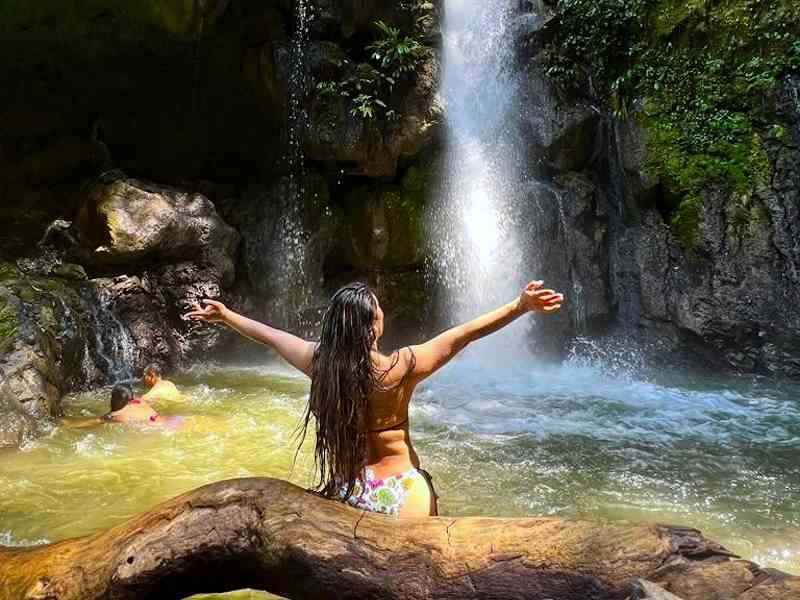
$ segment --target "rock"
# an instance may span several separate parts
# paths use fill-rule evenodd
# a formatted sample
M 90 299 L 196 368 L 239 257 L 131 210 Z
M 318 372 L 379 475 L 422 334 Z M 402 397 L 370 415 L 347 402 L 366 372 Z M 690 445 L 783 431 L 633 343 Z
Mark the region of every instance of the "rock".
M 594 335 L 604 332 L 609 326 L 613 317 L 608 288 L 608 201 L 603 191 L 585 175 L 573 172 L 559 175 L 552 184 L 532 182 L 525 193 L 527 208 L 518 228 L 519 234 L 530 240 L 526 256 L 528 263 L 536 265 L 537 276 L 566 295 L 565 309 L 554 315 L 536 319 L 535 336 L 532 347 L 539 356 L 562 357 L 576 335 Z
M 425 195 L 422 188 L 424 184 L 417 172 L 417 168 L 412 166 L 406 174 L 401 185 L 375 184 L 356 189 L 345 200 L 345 231 L 343 237 L 342 257 L 351 267 L 360 270 L 403 268 L 421 266 L 426 248 L 425 231 Z
M 26 440 L 31 439 L 40 434 L 42 426 L 33 416 L 26 412 L 15 396 L 0 370 L 0 450 L 7 448 L 15 448 L 21 446 Z
M 299 185 L 290 177 L 281 178 L 270 186 L 254 185 L 247 187 L 240 197 L 228 198 L 220 204 L 223 214 L 241 231 L 240 274 L 234 295 L 241 307 L 250 306 L 255 316 L 299 332 L 313 330 L 327 299 L 324 289 L 324 271 L 326 259 L 337 243 L 342 218 L 341 210 L 330 201 L 327 182 L 321 176 L 310 174 Z
M 80 283 L 28 274 L 9 263 L 0 263 L 0 377 L 3 381 L 2 387 L 13 399 L 13 406 L 42 421 L 60 414 L 60 398 L 65 391 L 82 385 L 87 380 L 84 368 L 85 358 L 89 352 L 89 325 L 86 309 L 80 294 Z M 30 429 L 28 419 L 15 417 L 17 428 Z
M 175 189 L 130 179 L 116 179 L 106 182 L 97 182 L 87 191 L 86 198 L 80 210 L 77 224 L 80 241 L 92 251 L 92 258 L 100 265 L 155 263 L 168 263 L 190 256 L 213 266 L 223 281 L 232 282 L 234 266 L 230 256 L 234 254 L 238 240 L 238 234 L 219 218 L 211 201 L 199 193 L 188 193 Z
M 309 111 L 309 124 L 303 144 L 306 156 L 312 160 L 334 161 L 348 165 L 353 174 L 360 174 L 371 178 L 394 177 L 399 158 L 416 156 L 425 148 L 438 142 L 442 120 L 442 107 L 436 99 L 439 75 L 439 62 L 434 53 L 430 51 L 416 68 L 414 80 L 403 87 L 397 102 L 398 122 L 387 123 L 378 118 L 368 119 L 352 114 L 350 101 L 337 93 L 317 93 L 311 100 Z M 374 68 L 365 63 L 348 62 L 341 64 L 338 75 L 323 74 L 337 58 L 331 49 L 312 69 L 320 81 L 341 81 L 347 78 L 361 77 L 371 79 L 378 76 Z
M 113 299 L 111 309 L 129 329 L 138 351 L 137 367 L 144 366 L 138 362 L 154 360 L 173 367 L 189 357 L 205 355 L 218 340 L 220 333 L 214 328 L 204 328 L 182 322 L 178 317 L 194 303 L 206 298 L 218 298 L 235 280 L 235 261 L 239 234 L 219 217 L 212 202 L 202 194 L 126 179 L 118 179 L 107 182 L 98 182 L 89 191 L 78 220 L 79 240 L 89 248 L 95 268 L 126 272 L 146 270 L 144 275 L 99 280 L 94 284 Z
M 646 206 L 652 205 L 659 191 L 660 180 L 647 168 L 647 146 L 646 131 L 635 121 L 637 116 L 633 115 L 625 120 L 613 119 L 615 141 L 624 178 L 624 184 L 627 196 Z
M 630 600 L 681 600 L 679 597 L 665 590 L 659 586 L 651 582 L 641 579 L 633 585 L 633 594 Z
M 688 249 L 681 246 L 657 209 L 646 202 L 637 207 L 637 193 L 645 193 L 635 179 L 626 178 L 626 193 L 636 200 L 612 209 L 611 285 L 613 301 L 619 308 L 622 321 L 637 325 L 641 334 L 659 339 L 681 353 L 701 358 L 703 363 L 711 368 L 744 372 L 760 372 L 794 376 L 800 376 L 800 320 L 798 282 L 800 255 L 794 241 L 800 233 L 800 191 L 792 174 L 800 171 L 800 152 L 789 144 L 773 142 L 767 145 L 773 172 L 769 183 L 746 195 L 711 187 L 704 194 L 694 248 Z M 755 298 L 752 290 L 768 291 Z
M 274 479 L 254 478 L 219 482 L 193 490 L 113 528 L 90 536 L 26 548 L 0 547 L 0 600 L 41 597 L 69 600 L 110 597 L 131 600 L 150 598 L 179 598 L 202 591 L 227 591 L 250 585 L 291 598 L 337 599 L 345 589 L 349 598 L 427 598 L 477 600 L 621 600 L 630 596 L 635 583 L 643 578 L 680 590 L 682 600 L 787 600 L 800 594 L 800 578 L 736 560 L 723 548 L 692 529 L 655 524 L 611 523 L 553 518 L 427 518 L 402 521 L 321 498 L 294 485 Z M 404 569 L 386 568 L 401 557 Z
M 596 141 L 600 139 L 598 129 L 601 122 L 601 114 L 599 110 L 583 101 L 576 100 L 568 101 L 562 100 L 545 74 L 543 65 L 532 60 L 522 80 L 522 93 L 527 110 L 524 115 L 523 134 L 531 157 L 541 157 L 541 167 L 546 172 L 556 172 L 579 171 L 587 166 L 596 151 Z

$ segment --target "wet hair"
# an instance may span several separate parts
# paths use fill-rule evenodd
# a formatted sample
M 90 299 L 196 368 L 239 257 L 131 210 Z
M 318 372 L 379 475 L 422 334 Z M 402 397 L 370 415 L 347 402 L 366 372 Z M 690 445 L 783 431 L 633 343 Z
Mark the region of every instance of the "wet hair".
M 345 499 L 353 493 L 356 481 L 367 460 L 367 417 L 369 396 L 376 390 L 381 388 L 383 378 L 399 359 L 397 354 L 391 367 L 385 371 L 375 369 L 371 353 L 376 338 L 374 328 L 377 311 L 377 300 L 367 284 L 358 282 L 343 287 L 334 294 L 323 317 L 321 336 L 313 357 L 310 394 L 300 434 L 300 445 L 305 438 L 312 415 L 316 422 L 315 468 L 317 480 L 316 489 L 325 497 L 336 497 L 342 488 L 346 490 Z
M 163 378 L 163 372 L 160 366 L 155 363 L 151 363 L 144 368 L 143 373 L 143 377 L 152 376 L 159 378 Z
M 133 398 L 133 393 L 129 387 L 122 385 L 116 385 L 112 390 L 110 404 L 111 412 L 117 411 L 125 407 Z

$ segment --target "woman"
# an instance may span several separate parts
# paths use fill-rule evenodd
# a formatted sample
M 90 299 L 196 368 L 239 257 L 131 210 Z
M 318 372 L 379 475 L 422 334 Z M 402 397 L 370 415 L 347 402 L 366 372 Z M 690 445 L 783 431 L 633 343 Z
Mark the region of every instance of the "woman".
M 320 341 L 314 343 L 235 313 L 219 302 L 208 300 L 184 317 L 194 320 L 225 323 L 244 336 L 273 348 L 288 362 L 311 378 L 311 388 L 303 429 L 303 439 L 313 415 L 316 435 L 315 459 L 320 493 L 326 497 L 339 499 L 359 508 L 405 517 L 437 515 L 437 498 L 429 476 L 421 468 L 409 435 L 408 406 L 415 387 L 445 364 L 471 342 L 502 328 L 529 311 L 548 313 L 558 311 L 564 299 L 563 295 L 542 287 L 540 280 L 528 284 L 517 299 L 478 318 L 448 330 L 425 343 L 400 349 L 388 355 L 378 352 L 377 343 L 383 332 L 383 314 L 376 297 L 365 283 L 353 283 L 336 291 L 324 316 Z

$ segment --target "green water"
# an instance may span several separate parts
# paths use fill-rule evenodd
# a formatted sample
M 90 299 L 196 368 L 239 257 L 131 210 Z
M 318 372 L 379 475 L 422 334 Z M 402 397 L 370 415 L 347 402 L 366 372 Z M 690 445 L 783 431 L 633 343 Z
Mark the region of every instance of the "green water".
M 485 515 L 516 516 L 538 514 L 668 522 L 695 526 L 741 555 L 790 572 L 800 573 L 800 405 L 795 388 L 739 381 L 735 390 L 713 381 L 694 382 L 685 377 L 658 383 L 606 376 L 594 369 L 575 365 L 547 371 L 485 372 L 463 361 L 446 369 L 418 391 L 411 409 L 412 432 L 424 464 L 434 474 L 444 515 Z M 241 476 L 274 476 L 308 486 L 310 474 L 309 447 L 302 450 L 293 469 L 295 431 L 308 391 L 307 381 L 278 367 L 244 368 L 196 368 L 174 379 L 187 396 L 186 402 L 160 405 L 161 413 L 187 416 L 185 429 L 173 430 L 149 425 L 105 424 L 82 430 L 57 425 L 50 434 L 18 450 L 0 453 L 0 543 L 26 544 L 57 540 L 104 529 L 175 495 L 212 481 Z M 106 412 L 108 389 L 68 396 L 65 403 L 68 421 Z

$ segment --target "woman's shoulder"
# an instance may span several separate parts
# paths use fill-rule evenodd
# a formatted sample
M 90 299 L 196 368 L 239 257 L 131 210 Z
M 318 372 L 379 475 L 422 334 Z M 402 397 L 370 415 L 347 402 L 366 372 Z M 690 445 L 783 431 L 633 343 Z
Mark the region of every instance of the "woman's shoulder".
M 408 368 L 408 366 L 413 364 L 413 352 L 410 347 L 405 346 L 386 353 L 377 353 L 376 366 L 384 370 L 403 370 Z

